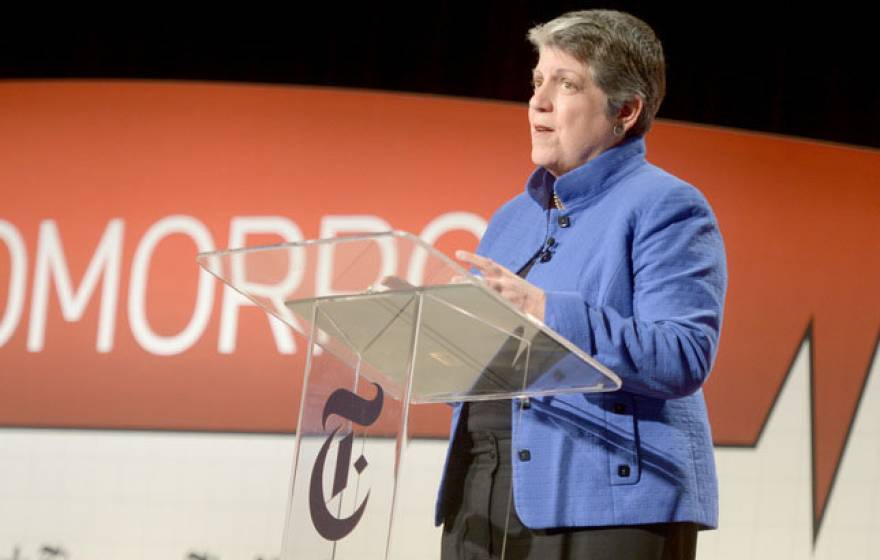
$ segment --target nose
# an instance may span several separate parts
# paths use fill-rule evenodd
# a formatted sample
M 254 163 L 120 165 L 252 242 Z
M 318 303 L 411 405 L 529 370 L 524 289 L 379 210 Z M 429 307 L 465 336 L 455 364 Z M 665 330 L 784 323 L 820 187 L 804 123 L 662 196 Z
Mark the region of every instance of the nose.
M 547 112 L 552 110 L 552 104 L 551 97 L 547 88 L 548 88 L 549 84 L 545 82 L 533 88 L 533 93 L 529 101 L 529 109 L 539 112 Z

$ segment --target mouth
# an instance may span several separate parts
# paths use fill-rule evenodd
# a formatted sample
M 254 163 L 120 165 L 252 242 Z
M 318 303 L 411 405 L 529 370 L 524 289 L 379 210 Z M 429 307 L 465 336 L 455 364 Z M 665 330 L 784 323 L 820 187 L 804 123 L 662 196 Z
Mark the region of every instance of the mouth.
M 555 130 L 552 128 L 547 126 L 541 125 L 534 125 L 533 128 L 533 132 L 538 133 L 543 133 L 552 132 Z

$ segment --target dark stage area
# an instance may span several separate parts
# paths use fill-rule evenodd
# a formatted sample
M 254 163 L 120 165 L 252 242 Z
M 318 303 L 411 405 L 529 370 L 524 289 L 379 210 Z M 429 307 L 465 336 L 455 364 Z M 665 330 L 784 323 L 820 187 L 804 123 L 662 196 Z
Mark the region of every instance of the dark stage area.
M 650 2 L 448 2 L 361 4 L 331 3 L 306 8 L 300 3 L 278 12 L 251 7 L 205 14 L 198 19 L 174 13 L 139 13 L 96 20 L 79 15 L 70 17 L 8 18 L 0 42 L 0 78 L 102 78 L 196 80 L 315 85 L 427 93 L 525 102 L 528 98 L 530 69 L 535 60 L 524 37 L 528 28 L 568 10 L 595 7 L 618 8 L 639 16 L 655 28 L 665 45 L 668 69 L 668 95 L 658 117 L 876 147 L 880 146 L 880 84 L 877 78 L 875 32 L 871 18 L 843 4 L 812 9 L 775 9 L 732 3 L 705 5 Z

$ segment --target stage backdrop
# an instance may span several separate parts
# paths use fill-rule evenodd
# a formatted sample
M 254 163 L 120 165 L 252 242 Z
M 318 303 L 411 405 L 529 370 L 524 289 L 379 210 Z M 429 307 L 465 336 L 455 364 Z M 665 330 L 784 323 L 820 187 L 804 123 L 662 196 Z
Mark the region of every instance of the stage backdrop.
M 520 191 L 531 168 L 525 105 L 349 90 L 182 83 L 34 81 L 0 83 L 0 558 L 54 553 L 74 558 L 180 557 L 270 558 L 278 546 L 291 439 L 297 416 L 304 341 L 196 268 L 196 251 L 395 229 L 411 231 L 445 251 L 474 248 L 493 209 Z M 648 159 L 701 188 L 717 213 L 728 251 L 730 282 L 720 355 L 706 388 L 721 476 L 721 530 L 701 536 L 701 548 L 714 558 L 816 558 L 880 556 L 880 388 L 876 355 L 880 330 L 880 152 L 660 120 L 648 137 Z M 449 413 L 443 406 L 415 409 L 416 436 L 425 438 L 426 457 L 441 457 Z M 210 522 L 217 509 L 217 487 L 197 489 L 206 476 L 215 483 L 254 497 L 221 522 Z M 190 528 L 179 527 L 166 515 L 171 503 Z M 422 484 L 428 502 L 437 482 L 432 471 Z M 150 492 L 174 479 L 174 493 Z

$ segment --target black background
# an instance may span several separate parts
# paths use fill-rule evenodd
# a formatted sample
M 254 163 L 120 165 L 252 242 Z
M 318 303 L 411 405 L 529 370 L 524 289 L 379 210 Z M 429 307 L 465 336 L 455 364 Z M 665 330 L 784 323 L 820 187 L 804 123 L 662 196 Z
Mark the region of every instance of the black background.
M 749 6 L 742 3 L 684 4 L 669 2 L 518 1 L 485 3 L 441 2 L 364 4 L 328 3 L 306 7 L 293 3 L 271 10 L 241 4 L 203 14 L 158 13 L 132 6 L 127 14 L 48 14 L 20 19 L 7 17 L 0 38 L 0 78 L 133 78 L 303 84 L 431 93 L 524 102 L 528 99 L 530 71 L 536 59 L 524 37 L 530 27 L 569 10 L 594 7 L 625 9 L 647 21 L 660 36 L 667 54 L 668 94 L 658 117 L 814 138 L 880 148 L 880 89 L 876 18 L 853 5 L 773 7 L 768 3 Z

